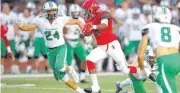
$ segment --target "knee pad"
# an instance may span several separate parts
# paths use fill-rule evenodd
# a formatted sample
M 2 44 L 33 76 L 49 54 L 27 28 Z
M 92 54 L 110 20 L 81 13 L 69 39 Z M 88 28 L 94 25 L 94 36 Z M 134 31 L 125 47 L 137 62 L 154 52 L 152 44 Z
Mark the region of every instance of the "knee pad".
M 59 67 L 60 66 L 55 66 L 55 68 L 56 70 L 61 72 L 65 72 L 66 68 L 66 67 L 65 63 L 62 68 L 61 66 Z
M 95 65 L 92 61 L 88 60 L 86 61 L 87 63 L 88 70 L 92 70 L 95 69 Z

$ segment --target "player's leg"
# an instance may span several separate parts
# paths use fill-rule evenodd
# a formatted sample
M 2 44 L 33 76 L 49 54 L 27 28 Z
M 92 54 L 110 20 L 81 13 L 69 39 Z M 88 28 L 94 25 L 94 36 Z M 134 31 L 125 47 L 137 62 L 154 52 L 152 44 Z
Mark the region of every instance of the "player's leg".
M 72 65 L 72 61 L 74 53 L 74 49 L 73 48 L 70 44 L 66 42 L 67 50 L 67 65 L 70 66 Z
M 125 46 L 125 52 L 124 50 L 126 57 L 127 61 L 128 60 L 131 52 L 133 48 L 133 44 L 132 41 L 129 41 L 129 44 Z
M 132 82 L 132 86 L 134 91 L 134 93 L 146 93 L 143 82 L 143 80 L 140 80 L 136 78 L 131 74 L 129 74 L 129 76 Z
M 180 59 L 180 55 L 178 52 L 177 54 L 173 54 L 164 56 L 157 58 L 158 65 L 158 69 L 159 73 L 157 77 L 157 82 L 160 86 L 163 92 L 164 93 L 178 93 L 176 81 L 176 76 L 180 71 L 180 62 L 179 64 Z M 177 65 L 174 65 L 175 64 Z
M 35 49 L 34 53 L 35 63 L 34 72 L 38 72 L 38 70 L 39 60 L 38 60 L 40 53 L 41 49 L 41 45 L 40 40 L 39 38 L 35 38 L 34 41 L 34 49 Z
M 15 62 L 11 62 L 14 64 L 11 66 L 11 72 L 17 74 L 19 74 L 20 73 L 18 63 L 19 65 L 18 60 L 19 59 L 15 58 Z M 15 57 L 17 56 L 16 50 L 15 47 L 16 49 L 15 44 L 15 40 L 9 40 L 11 49 Z
M 116 82 L 116 86 L 115 93 L 119 93 L 125 86 L 129 86 L 131 83 L 131 82 L 130 78 L 128 78 L 123 81 L 122 82 L 118 81 Z
M 4 72 L 4 60 L 7 56 L 7 53 L 6 46 L 3 39 L 1 39 L 1 74 L 5 73 Z
M 88 88 L 84 90 L 89 93 L 94 92 L 100 92 L 100 88 L 98 82 L 96 73 L 95 62 L 96 62 L 103 59 L 107 57 L 107 55 L 105 51 L 103 51 L 99 46 L 97 47 L 91 51 L 89 55 L 86 57 L 86 61 L 89 73 L 93 84 L 91 87 L 92 88 Z M 107 46 L 105 45 L 104 45 L 105 47 Z
M 66 72 L 67 72 L 71 69 L 69 67 L 65 65 L 66 57 L 66 50 L 67 52 L 66 47 L 66 45 L 62 45 L 58 47 L 53 49 L 48 49 L 48 57 L 49 63 L 52 69 L 53 69 L 54 75 L 56 80 L 60 80 L 64 81 L 65 84 L 74 90 L 79 93 L 84 93 L 82 89 L 78 87 L 76 83 L 70 78 L 68 76 Z
M 86 72 L 85 74 L 86 68 L 86 60 L 85 59 L 87 55 L 86 56 L 86 52 L 83 46 L 80 41 L 79 42 L 76 46 L 74 50 L 74 51 L 77 56 L 81 61 L 82 62 L 81 65 L 80 80 L 82 83 L 87 83 L 87 81 L 85 81 Z
M 107 45 L 108 47 L 106 48 L 109 48 L 105 50 L 107 50 L 107 54 L 113 58 L 116 62 L 119 67 L 118 66 L 118 70 L 119 70 L 125 74 L 134 73 L 136 73 L 137 70 L 136 67 L 132 66 L 128 66 L 127 68 L 125 56 L 118 41 L 116 40 L 114 41 L 113 41 Z

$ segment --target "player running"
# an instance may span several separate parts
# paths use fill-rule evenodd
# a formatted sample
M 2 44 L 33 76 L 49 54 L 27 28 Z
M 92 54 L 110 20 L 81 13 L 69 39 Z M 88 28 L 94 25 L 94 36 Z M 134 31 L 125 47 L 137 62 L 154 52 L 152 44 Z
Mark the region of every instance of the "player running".
M 67 31 L 65 31 L 65 36 L 67 48 L 67 64 L 68 66 L 72 66 L 72 60 L 75 53 L 76 55 L 80 60 L 82 63 L 82 65 L 80 75 L 80 81 L 83 83 L 87 83 L 87 81 L 85 81 L 85 76 L 86 76 L 85 72 L 86 70 L 86 66 L 85 62 L 86 54 L 85 50 L 81 41 L 81 36 L 80 38 L 81 32 L 81 28 L 77 25 L 68 25 L 64 26 L 68 29 L 63 29 Z M 70 19 L 77 19 L 83 23 L 84 25 L 85 23 L 84 21 L 80 16 L 81 9 L 80 6 L 76 4 L 72 4 L 69 9 Z
M 171 22 L 172 17 L 171 12 L 168 8 L 164 7 L 156 7 L 154 11 L 153 19 L 156 21 L 145 26 L 143 30 L 145 34 L 143 37 L 143 38 L 139 47 L 138 58 L 139 65 L 141 70 L 141 74 L 144 74 L 144 55 L 143 55 L 147 46 L 148 42 L 152 45 L 153 51 L 155 51 L 156 56 L 158 65 L 158 69 L 157 82 L 160 86 L 161 90 L 162 88 L 163 93 L 178 93 L 176 81 L 176 76 L 180 71 L 180 47 L 180 32 L 179 34 L 180 28 L 174 25 L 170 24 Z
M 17 23 L 19 27 L 22 31 L 30 31 L 34 30 L 38 28 L 41 32 L 45 41 L 47 48 L 48 48 L 47 53 L 48 58 L 49 62 L 50 65 L 53 70 L 55 78 L 58 80 L 61 80 L 65 82 L 65 84 L 74 90 L 78 93 L 84 93 L 84 91 L 79 87 L 76 85 L 78 84 L 74 83 L 79 81 L 79 79 L 78 75 L 75 70 L 71 67 L 66 66 L 66 62 L 67 50 L 65 42 L 63 36 L 63 28 L 66 24 L 73 25 L 73 24 L 78 25 L 82 28 L 82 24 L 80 21 L 72 19 L 68 19 L 68 17 L 64 15 L 59 15 L 58 17 L 57 13 L 58 9 L 56 4 L 54 2 L 50 1 L 49 1 L 45 3 L 43 7 L 44 13 L 43 15 L 37 16 L 33 22 L 33 24 L 25 25 L 23 25 L 21 21 L 18 21 Z M 71 73 L 70 74 L 74 80 L 74 81 L 70 78 L 68 77 L 67 73 Z
M 132 84 L 133 88 L 135 93 L 146 93 L 143 83 L 145 80 L 149 78 L 150 79 L 154 82 L 156 81 L 155 78 L 156 80 L 157 70 L 157 65 L 155 61 L 155 56 L 154 54 L 151 46 L 148 46 L 145 53 L 145 61 L 144 59 L 145 70 L 146 74 L 142 76 L 141 74 L 137 72 L 138 73 L 133 74 L 129 74 L 129 77 L 131 78 L 128 78 L 125 80 L 121 82 L 119 81 L 116 82 L 116 88 L 115 93 L 119 93 L 124 87 Z M 136 66 L 138 65 L 137 58 L 137 56 L 135 60 L 132 64 L 128 64 L 130 65 L 134 65 Z M 117 67 L 118 69 L 118 66 Z
M 121 48 L 116 36 L 112 32 L 112 18 L 109 12 L 105 11 L 100 11 L 100 8 L 98 2 L 95 0 L 86 0 L 83 4 L 83 8 L 85 11 L 85 19 L 86 23 L 84 26 L 83 31 L 82 29 L 83 34 L 88 36 L 92 34 L 93 33 L 96 39 L 97 43 L 97 47 L 91 51 L 89 55 L 86 58 L 87 66 L 90 74 L 91 80 L 92 78 L 93 85 L 89 88 L 84 89 L 87 93 L 96 92 L 100 93 L 101 91 L 98 82 L 96 72 L 95 63 L 107 57 L 108 55 L 112 57 L 116 62 L 118 64 L 121 66 L 120 69 L 124 74 L 133 73 L 137 72 L 136 71 L 136 67 L 130 65 L 128 69 L 126 65 L 125 64 L 126 62 L 124 54 Z

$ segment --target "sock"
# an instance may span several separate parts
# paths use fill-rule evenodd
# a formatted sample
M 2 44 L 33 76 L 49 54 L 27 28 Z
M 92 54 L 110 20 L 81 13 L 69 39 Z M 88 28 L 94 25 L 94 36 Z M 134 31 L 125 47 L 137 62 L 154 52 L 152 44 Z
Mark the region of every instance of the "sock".
M 69 68 L 69 69 L 68 73 L 72 73 L 73 69 L 72 70 L 73 67 L 72 66 L 68 66 Z
M 0 72 L 1 75 L 4 74 L 4 65 L 1 64 L 1 74 Z
M 84 80 L 86 76 L 86 74 L 84 70 L 81 70 L 80 76 L 80 80 Z
M 12 65 L 11 67 L 11 71 L 12 73 L 16 73 L 16 74 L 20 73 L 19 68 L 17 65 Z
M 26 68 L 26 72 L 30 72 L 32 69 L 31 65 L 28 65 Z M 36 70 L 37 70 L 37 69 L 36 68 Z
M 65 74 L 65 75 L 62 79 L 62 81 L 67 82 L 68 82 L 69 78 L 67 74 Z
M 131 81 L 128 77 L 127 79 L 126 79 L 120 83 L 120 88 L 122 88 L 126 86 L 130 85 Z
M 93 85 L 98 86 L 99 86 L 97 78 L 97 75 L 95 74 L 90 74 L 90 76 L 92 80 Z
M 74 90 L 76 90 L 78 86 L 77 85 L 70 77 L 66 83 L 65 81 L 65 84 Z

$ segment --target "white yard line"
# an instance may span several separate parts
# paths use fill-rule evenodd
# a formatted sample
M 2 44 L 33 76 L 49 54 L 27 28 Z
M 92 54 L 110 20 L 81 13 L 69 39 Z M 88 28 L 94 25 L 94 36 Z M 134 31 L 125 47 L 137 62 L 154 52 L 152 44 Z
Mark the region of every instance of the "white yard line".
M 23 86 L 24 87 L 17 85 L 19 86 L 15 85 L 14 86 L 12 85 L 5 85 L 1 87 L 2 89 L 5 88 L 17 88 L 30 89 L 43 90 L 63 90 L 72 91 L 72 89 L 68 88 L 48 88 L 50 87 L 46 88 L 39 88 L 35 86 L 31 87 L 27 87 Z M 104 90 L 104 89 L 101 91 L 106 92 L 113 92 L 116 90 Z M 154 93 L 154 91 L 146 91 L 149 93 Z

